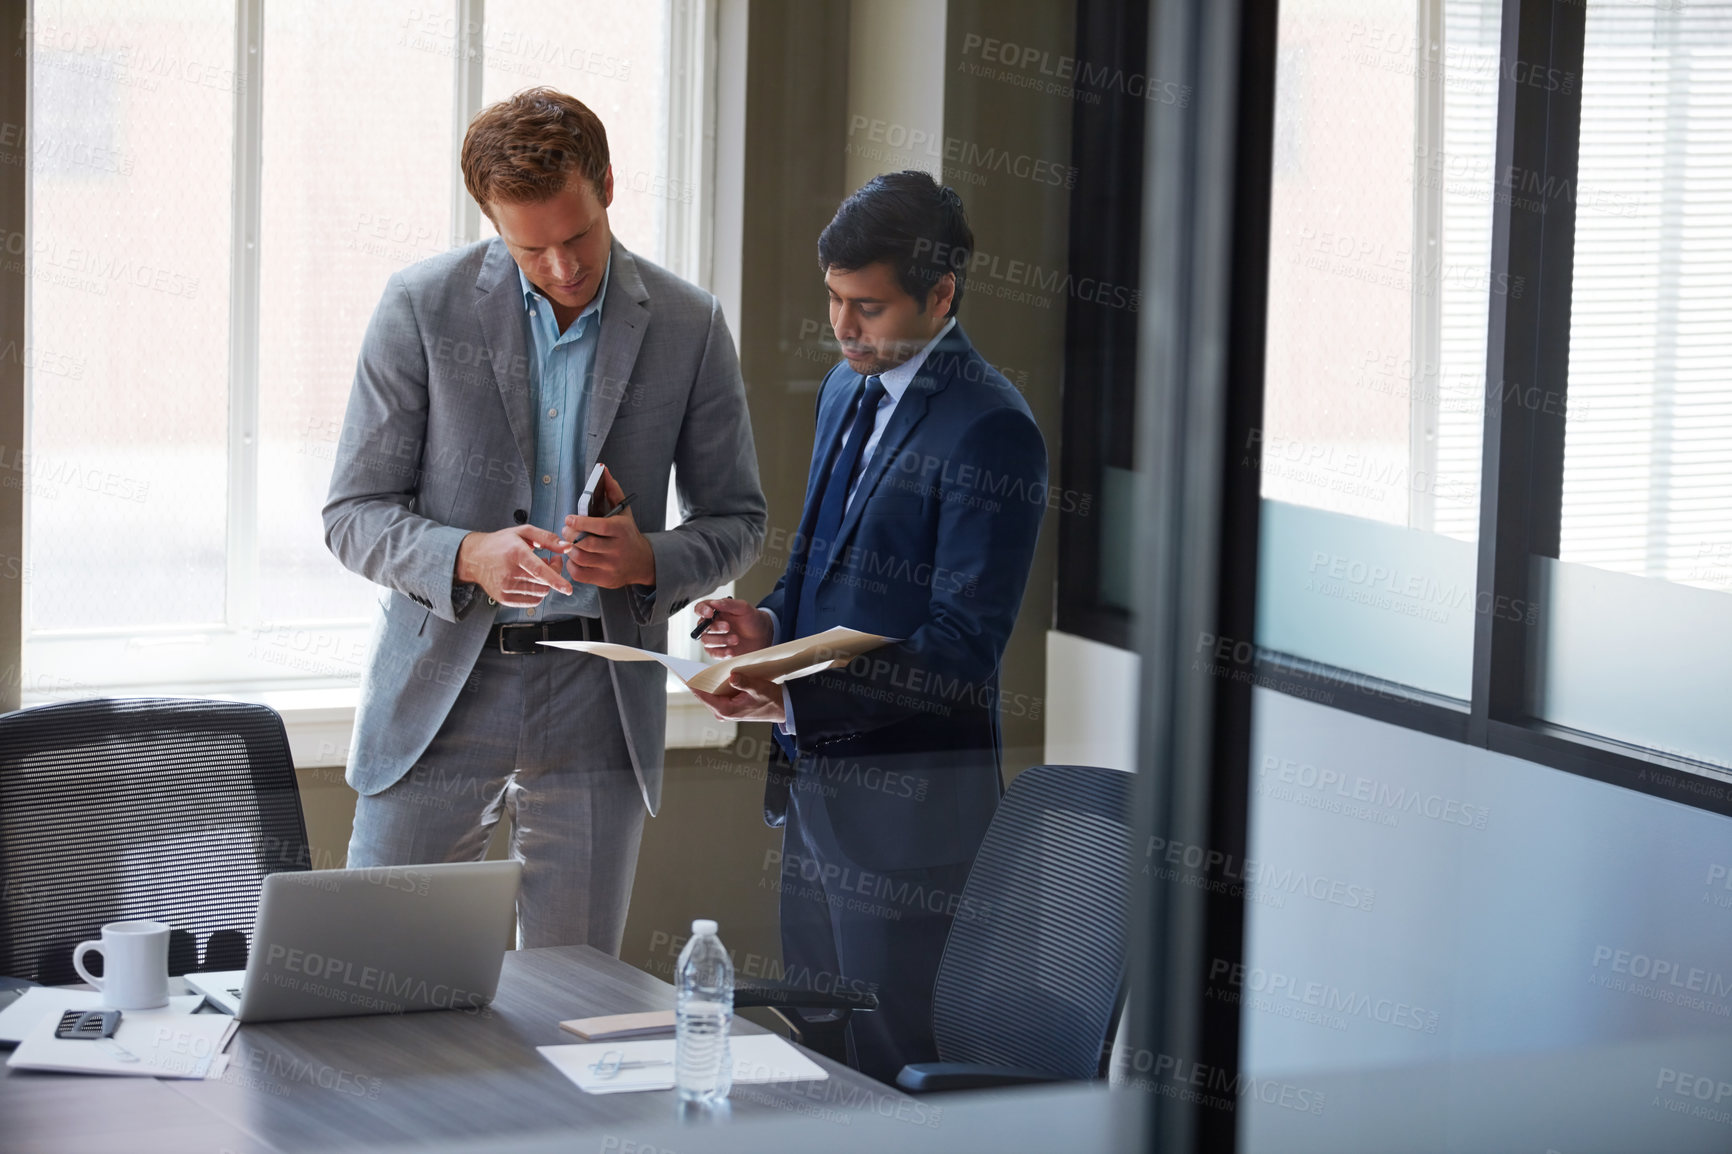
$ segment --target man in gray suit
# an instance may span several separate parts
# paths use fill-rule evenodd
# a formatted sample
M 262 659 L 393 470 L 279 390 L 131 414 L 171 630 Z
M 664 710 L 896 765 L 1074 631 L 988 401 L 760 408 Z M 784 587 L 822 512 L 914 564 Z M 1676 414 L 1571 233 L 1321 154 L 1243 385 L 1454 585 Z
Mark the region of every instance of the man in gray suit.
M 624 249 L 607 226 L 614 185 L 602 123 L 576 99 L 536 88 L 484 110 L 469 127 L 461 158 L 466 185 L 500 236 L 413 265 L 391 277 L 364 340 L 324 514 L 327 544 L 344 565 L 386 589 L 360 697 L 346 779 L 360 794 L 347 861 L 351 867 L 479 859 L 500 817 L 512 817 L 512 854 L 525 863 L 518 915 L 522 946 L 586 943 L 618 955 L 646 809 L 655 813 L 661 794 L 666 698 L 663 669 L 654 663 L 619 664 L 537 642 L 588 638 L 664 650 L 669 615 L 744 571 L 760 553 L 767 515 L 732 337 L 713 297 Z M 628 510 L 608 519 L 576 505 L 595 463 L 608 469 L 593 512 L 602 513 L 634 494 Z M 664 527 L 670 472 L 675 468 L 684 521 Z

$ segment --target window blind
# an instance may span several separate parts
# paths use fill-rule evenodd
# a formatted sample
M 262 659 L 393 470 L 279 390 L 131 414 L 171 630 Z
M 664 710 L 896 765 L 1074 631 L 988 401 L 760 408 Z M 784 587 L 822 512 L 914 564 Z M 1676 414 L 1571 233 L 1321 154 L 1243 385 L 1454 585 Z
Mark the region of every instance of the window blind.
M 1591 2 L 1587 8 L 1566 427 L 1561 558 L 1630 574 L 1732 590 L 1732 2 Z

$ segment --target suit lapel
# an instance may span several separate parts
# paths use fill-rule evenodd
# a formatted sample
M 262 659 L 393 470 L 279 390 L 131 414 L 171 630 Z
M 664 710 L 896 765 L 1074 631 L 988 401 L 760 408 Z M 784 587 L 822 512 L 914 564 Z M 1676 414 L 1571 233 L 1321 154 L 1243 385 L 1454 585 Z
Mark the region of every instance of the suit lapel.
M 826 576 L 855 532 L 874 489 L 885 473 L 888 462 L 894 459 L 904 443 L 926 413 L 929 391 L 918 376 L 905 391 L 862 474 L 859 485 L 847 507 L 836 542 L 829 555 L 825 570 Z
M 833 465 L 843 422 L 847 416 L 850 399 L 858 389 L 862 377 L 838 365 L 827 374 L 820 386 L 808 483 L 796 537 L 796 546 L 790 553 L 786 577 L 789 594 L 788 608 L 797 611 L 805 576 L 805 567 L 809 562 L 821 501 L 821 487 Z M 820 575 L 810 575 L 813 581 L 821 580 Z
M 502 242 L 495 239 L 489 247 L 477 283 L 476 313 L 480 329 L 487 346 L 487 359 L 501 396 L 510 428 L 527 472 L 532 470 L 534 453 L 530 390 L 531 382 L 525 310 L 517 267 Z
M 898 403 L 870 459 L 866 462 L 858 488 L 848 506 L 835 544 L 826 563 L 826 576 L 857 528 L 871 495 L 912 433 L 926 414 L 930 398 L 948 385 L 955 366 L 970 347 L 958 324 L 945 339 L 933 349 Z
M 814 517 L 820 487 L 832 467 L 852 398 L 859 392 L 862 376 L 844 368 L 836 375 L 842 383 L 830 389 L 827 397 L 822 398 L 814 438 L 814 450 L 809 471 L 807 493 Z
M 601 325 L 593 371 L 587 395 L 583 476 L 593 468 L 626 390 L 648 326 L 650 311 L 646 304 L 648 295 L 632 256 L 615 238 L 612 244 L 608 288 L 601 314 Z

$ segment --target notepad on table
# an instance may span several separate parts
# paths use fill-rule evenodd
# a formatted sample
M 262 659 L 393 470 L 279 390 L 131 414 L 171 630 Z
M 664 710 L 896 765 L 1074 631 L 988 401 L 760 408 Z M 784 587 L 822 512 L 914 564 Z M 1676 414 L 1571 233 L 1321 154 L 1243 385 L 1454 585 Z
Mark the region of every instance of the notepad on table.
M 239 1024 L 233 1017 L 217 1014 L 192 1014 L 169 1009 L 142 1011 L 125 1010 L 112 1037 L 96 1040 L 57 1038 L 60 1015 L 53 1012 L 35 1021 L 7 1062 L 9 1067 L 41 1071 L 164 1078 L 220 1078 L 229 1060 L 223 1052 Z
M 55 1017 L 67 1010 L 101 1009 L 103 996 L 100 991 L 51 986 L 27 988 L 20 997 L 0 1012 L 0 1044 L 17 1045 L 44 1018 Z M 196 1010 L 204 999 L 201 993 L 171 996 L 165 1009 L 187 1014 Z
M 650 1036 L 672 1032 L 675 1027 L 674 1010 L 655 1011 L 619 1014 L 559 1021 L 562 1029 L 591 1041 L 615 1040 Z
M 547 1046 L 537 1047 L 537 1051 L 584 1092 L 594 1094 L 673 1089 L 675 1083 L 674 1070 L 675 1041 L 662 1039 Z M 776 1034 L 733 1036 L 729 1040 L 734 1063 L 733 1082 L 737 1085 L 822 1080 L 830 1076 L 824 1069 Z

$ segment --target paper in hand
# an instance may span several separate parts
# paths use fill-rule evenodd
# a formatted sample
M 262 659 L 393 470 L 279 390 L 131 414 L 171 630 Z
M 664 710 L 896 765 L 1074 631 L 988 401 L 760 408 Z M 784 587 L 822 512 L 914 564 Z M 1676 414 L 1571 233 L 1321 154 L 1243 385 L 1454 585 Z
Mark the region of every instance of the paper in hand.
M 728 679 L 733 670 L 745 668 L 779 683 L 840 666 L 857 656 L 898 640 L 838 626 L 814 635 L 782 643 L 706 665 L 702 663 L 649 650 L 607 642 L 573 641 L 541 641 L 542 645 L 590 653 L 612 661 L 634 662 L 654 661 L 663 665 L 690 690 L 713 694 L 731 695 Z

